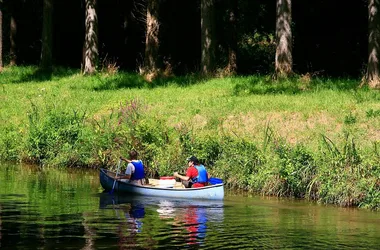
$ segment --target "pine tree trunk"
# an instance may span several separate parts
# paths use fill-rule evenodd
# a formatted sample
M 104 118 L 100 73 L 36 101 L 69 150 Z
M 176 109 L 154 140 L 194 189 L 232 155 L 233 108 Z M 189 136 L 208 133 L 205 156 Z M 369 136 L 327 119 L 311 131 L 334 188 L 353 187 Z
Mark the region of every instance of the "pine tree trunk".
M 214 73 L 215 67 L 215 41 L 214 18 L 214 0 L 201 0 L 201 74 L 208 75 Z
M 292 45 L 292 36 L 291 25 L 292 19 L 291 4 L 291 0 L 277 0 L 276 9 L 276 46 L 277 44 L 275 59 L 275 71 L 276 77 L 286 77 L 290 76 L 293 72 Z
M 12 66 L 17 64 L 17 55 L 16 51 L 17 51 L 16 41 L 17 29 L 17 24 L 15 19 L 13 15 L 10 18 L 10 55 L 9 53 L 10 59 L 10 65 Z
M 237 71 L 237 18 L 238 4 L 238 0 L 230 0 L 229 3 L 229 30 L 230 38 L 228 44 L 228 50 L 229 48 L 228 57 L 228 63 L 227 70 L 229 75 L 235 75 Z
M 83 74 L 92 74 L 96 72 L 96 68 L 98 60 L 98 22 L 96 10 L 96 0 L 85 0 L 85 37 L 84 41 L 83 62 Z
M 3 68 L 3 7 L 1 4 L 0 9 L 0 72 Z M 2 0 L 1 3 L 2 5 Z
M 144 74 L 148 76 L 148 81 L 155 77 L 158 73 L 160 67 L 158 62 L 159 60 L 159 47 L 160 43 L 159 38 L 159 31 L 160 25 L 158 20 L 159 16 L 159 0 L 148 0 L 146 20 L 146 42 L 145 47 L 144 70 Z
M 51 71 L 52 67 L 52 43 L 53 37 L 52 39 L 53 25 L 53 0 L 44 0 L 43 5 L 43 22 L 42 41 L 41 62 L 41 68 L 45 70 Z
M 368 0 L 368 29 L 369 34 L 368 43 L 368 60 L 366 76 L 365 75 L 364 83 L 368 84 L 370 88 L 380 88 L 380 74 L 379 63 L 380 55 L 379 57 L 380 47 L 380 12 L 379 14 L 380 8 L 380 0 Z

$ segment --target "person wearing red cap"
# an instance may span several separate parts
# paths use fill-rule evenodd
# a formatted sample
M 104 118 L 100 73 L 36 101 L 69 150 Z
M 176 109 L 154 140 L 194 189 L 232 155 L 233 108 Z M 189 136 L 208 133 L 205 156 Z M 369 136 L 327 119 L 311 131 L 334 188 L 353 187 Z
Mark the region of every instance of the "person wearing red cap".
M 182 175 L 177 173 L 176 171 L 173 175 L 181 180 L 185 187 L 188 188 L 192 187 L 193 188 L 203 187 L 207 185 L 208 184 L 208 180 L 210 176 L 203 165 L 199 163 L 199 161 L 196 156 L 192 156 L 188 158 L 187 157 L 188 164 L 188 168 L 185 176 Z

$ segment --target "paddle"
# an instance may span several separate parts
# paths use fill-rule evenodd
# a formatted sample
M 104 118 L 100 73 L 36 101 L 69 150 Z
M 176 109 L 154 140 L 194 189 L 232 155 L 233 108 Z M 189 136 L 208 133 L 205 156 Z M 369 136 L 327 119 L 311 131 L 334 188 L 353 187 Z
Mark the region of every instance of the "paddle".
M 116 178 L 118 175 L 121 163 L 121 159 L 119 159 L 119 160 L 116 173 L 115 178 L 112 189 L 111 190 L 109 193 L 109 194 L 113 194 L 115 185 L 116 183 Z

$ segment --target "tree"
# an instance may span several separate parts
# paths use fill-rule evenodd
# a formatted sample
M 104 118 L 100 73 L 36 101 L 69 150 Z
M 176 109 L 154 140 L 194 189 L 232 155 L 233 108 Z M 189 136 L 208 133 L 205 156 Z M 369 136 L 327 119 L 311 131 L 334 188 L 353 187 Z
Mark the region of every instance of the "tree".
M 215 69 L 215 45 L 216 41 L 215 37 L 214 18 L 214 0 L 201 0 L 201 73 L 207 75 L 213 73 Z
M 3 68 L 3 2 L 4 1 L 0 0 L 0 72 Z
M 52 21 L 53 17 L 53 0 L 44 0 L 43 3 L 43 19 L 42 40 L 41 61 L 41 68 L 44 70 L 51 71 L 52 67 L 52 44 L 53 40 L 52 35 L 53 29 L 53 25 Z
M 13 12 L 14 10 L 13 6 L 12 5 L 14 3 L 11 3 L 11 9 L 10 14 L 11 14 L 10 19 L 10 51 L 9 49 L 10 65 L 12 66 L 17 64 L 17 52 L 16 54 L 17 48 L 16 40 L 17 32 L 17 24 L 16 19 Z
M 380 88 L 380 66 L 379 61 L 380 57 L 379 52 L 380 54 L 380 12 L 379 14 L 380 0 L 368 0 L 368 35 L 369 33 L 368 40 L 368 58 L 367 69 L 366 74 L 361 85 L 368 84 L 370 88 Z
M 98 22 L 96 10 L 96 0 L 85 0 L 85 34 L 83 54 L 83 69 L 82 67 L 83 74 L 92 74 L 96 72 L 96 67 L 98 60 L 99 53 L 98 50 Z
M 276 78 L 287 77 L 293 73 L 292 44 L 292 36 L 291 25 L 292 19 L 291 4 L 291 0 L 277 0 L 276 5 L 276 44 L 275 67 L 275 72 Z
M 159 17 L 159 0 L 148 0 L 147 10 L 146 15 L 146 34 L 145 49 L 144 68 L 143 73 L 147 76 L 148 80 L 152 80 L 153 78 L 157 76 L 160 67 L 159 62 L 159 48 L 160 42 L 159 38 L 160 24 L 158 19 Z
M 229 16 L 228 22 L 229 20 L 229 28 L 230 38 L 228 42 L 228 59 L 227 72 L 232 75 L 235 75 L 237 71 L 237 18 L 238 4 L 238 0 L 229 0 L 229 8 L 228 12 Z

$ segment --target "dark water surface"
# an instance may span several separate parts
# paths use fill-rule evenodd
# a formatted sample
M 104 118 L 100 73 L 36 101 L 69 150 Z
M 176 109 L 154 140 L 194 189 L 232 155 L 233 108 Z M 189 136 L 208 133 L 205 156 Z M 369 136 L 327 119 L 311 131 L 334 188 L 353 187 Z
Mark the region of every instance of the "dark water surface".
M 43 170 L 33 167 L 13 165 L 0 165 L 0 249 L 380 249 L 380 213 L 362 210 L 319 205 L 302 201 L 236 195 L 228 190 L 224 201 L 197 201 L 111 195 L 104 193 L 99 183 L 97 171 L 88 171 L 47 169 Z

